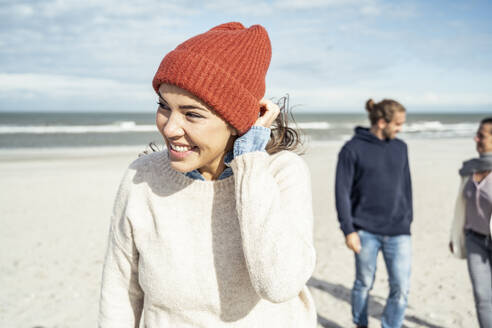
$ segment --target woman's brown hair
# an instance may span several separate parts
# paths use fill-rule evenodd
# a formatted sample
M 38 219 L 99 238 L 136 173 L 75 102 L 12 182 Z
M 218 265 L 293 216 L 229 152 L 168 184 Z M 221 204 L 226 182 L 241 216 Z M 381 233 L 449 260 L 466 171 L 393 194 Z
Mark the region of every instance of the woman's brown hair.
M 277 100 L 277 104 L 280 108 L 280 112 L 271 128 L 270 139 L 266 147 L 266 151 L 270 154 L 274 154 L 283 150 L 298 152 L 300 152 L 299 147 L 302 143 L 300 130 L 289 126 L 289 120 L 295 124 L 295 121 L 292 114 L 289 102 L 289 94 Z
M 375 125 L 380 119 L 384 119 L 388 123 L 392 121 L 395 112 L 404 112 L 406 111 L 405 107 L 398 102 L 394 100 L 390 99 L 384 99 L 378 103 L 375 103 L 372 99 L 368 99 L 366 103 L 366 109 L 368 112 L 371 125 Z

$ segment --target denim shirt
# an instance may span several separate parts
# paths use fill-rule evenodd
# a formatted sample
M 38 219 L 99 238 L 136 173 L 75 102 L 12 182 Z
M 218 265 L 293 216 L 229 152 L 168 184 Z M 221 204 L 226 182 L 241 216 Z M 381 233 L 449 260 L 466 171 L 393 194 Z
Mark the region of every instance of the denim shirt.
M 226 168 L 218 178 L 218 180 L 225 179 L 233 174 L 232 168 L 230 166 L 230 162 L 236 157 L 246 153 L 258 151 L 264 151 L 270 137 L 270 130 L 271 129 L 259 126 L 252 126 L 245 134 L 235 140 L 233 150 L 228 152 L 225 157 L 224 161 Z M 185 173 L 185 175 L 193 179 L 200 180 L 206 180 L 196 168 L 195 170 Z

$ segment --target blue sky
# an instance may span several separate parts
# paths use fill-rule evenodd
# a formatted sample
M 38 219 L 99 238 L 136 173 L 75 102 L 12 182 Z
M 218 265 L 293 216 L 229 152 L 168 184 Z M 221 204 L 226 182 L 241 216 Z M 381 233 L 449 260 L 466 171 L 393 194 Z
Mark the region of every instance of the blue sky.
M 361 112 L 366 99 L 394 98 L 416 112 L 435 111 L 471 111 L 492 112 L 492 5 L 490 1 L 451 1 L 311 0 L 255 1 L 220 0 L 202 1 L 147 1 L 105 0 L 66 1 L 56 0 L 22 1 L 0 1 L 0 111 L 115 111 L 154 112 L 156 99 L 151 86 L 151 80 L 163 56 L 181 42 L 214 26 L 227 21 L 241 21 L 244 25 L 261 24 L 269 31 L 273 49 L 272 61 L 267 78 L 267 97 L 278 97 L 288 93 L 301 111 Z

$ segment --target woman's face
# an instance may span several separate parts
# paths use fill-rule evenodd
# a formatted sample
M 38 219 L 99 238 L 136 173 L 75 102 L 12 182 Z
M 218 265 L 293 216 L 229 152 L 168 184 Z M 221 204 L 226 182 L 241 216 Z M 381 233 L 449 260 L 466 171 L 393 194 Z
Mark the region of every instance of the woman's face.
M 487 153 L 492 152 L 492 124 L 486 124 L 488 123 L 484 124 L 481 124 L 474 138 L 476 145 L 477 152 L 481 154 L 483 153 Z
M 189 92 L 173 85 L 162 84 L 159 89 L 159 105 L 156 116 L 156 124 L 159 131 L 163 136 L 168 149 L 171 166 L 179 172 L 188 172 L 198 169 L 205 179 L 210 180 L 217 179 L 224 169 L 224 156 L 232 148 L 236 133 L 235 130 L 202 101 Z

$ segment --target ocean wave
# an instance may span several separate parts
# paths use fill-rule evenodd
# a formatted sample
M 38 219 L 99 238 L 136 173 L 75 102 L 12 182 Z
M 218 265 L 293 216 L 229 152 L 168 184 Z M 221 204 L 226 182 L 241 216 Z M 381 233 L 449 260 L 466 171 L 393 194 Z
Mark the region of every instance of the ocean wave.
M 156 131 L 155 125 L 138 125 L 132 121 L 120 121 L 112 124 L 104 125 L 57 125 L 35 126 L 0 125 L 0 134 L 74 134 L 97 133 L 110 133 L 133 132 L 152 132 Z
M 0 135 L 13 134 L 76 134 L 99 133 L 149 132 L 156 132 L 157 128 L 153 125 L 148 125 L 144 124 L 140 125 L 133 121 L 117 121 L 110 124 L 100 125 L 0 125 Z M 477 128 L 477 123 L 463 122 L 465 123 L 445 123 L 437 121 L 419 121 L 408 123 L 403 127 L 402 132 L 407 135 L 444 136 L 464 136 L 473 135 Z M 355 126 L 360 125 L 358 121 L 350 122 L 344 122 L 308 121 L 306 122 L 297 122 L 297 127 L 304 130 L 309 134 L 309 130 L 314 131 L 311 133 L 320 133 L 324 134 L 337 133 L 337 135 L 344 134 L 350 134 Z
M 455 123 L 449 124 L 443 123 L 439 121 L 421 121 L 419 122 L 412 123 L 403 127 L 402 132 L 407 133 L 438 132 L 442 132 L 455 133 L 460 135 L 472 133 L 476 131 L 477 127 L 477 123 Z
M 331 125 L 327 122 L 298 122 L 297 125 L 299 128 L 309 130 L 325 130 L 330 129 Z

